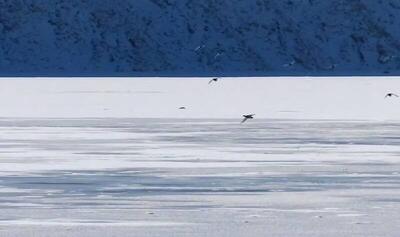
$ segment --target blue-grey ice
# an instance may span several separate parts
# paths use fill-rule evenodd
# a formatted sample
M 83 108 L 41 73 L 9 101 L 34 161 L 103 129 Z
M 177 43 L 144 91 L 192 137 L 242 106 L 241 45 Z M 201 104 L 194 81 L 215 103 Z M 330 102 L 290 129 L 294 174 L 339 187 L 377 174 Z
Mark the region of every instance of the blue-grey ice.
M 395 80 L 365 79 L 354 79 L 352 86 L 361 89 L 352 94 L 345 81 L 330 79 L 317 81 L 304 79 L 257 80 L 223 79 L 217 87 L 208 87 L 208 79 L 196 80 L 167 79 L 162 82 L 156 79 L 108 80 L 56 80 L 37 79 L 29 80 L 0 81 L 2 90 L 0 104 L 4 105 L 0 122 L 0 236 L 48 237 L 53 236 L 134 236 L 211 236 L 215 237 L 242 236 L 328 236 L 397 236 L 400 218 L 400 124 L 399 115 L 394 108 L 398 107 L 398 100 L 386 100 L 381 96 L 390 88 L 400 88 Z M 257 118 L 242 124 L 237 120 L 248 106 L 257 113 Z M 191 109 L 177 114 L 180 101 L 186 101 Z M 318 94 L 341 94 L 342 97 L 325 96 L 315 101 L 311 90 Z M 230 93 L 254 96 L 247 99 L 223 97 Z M 255 98 L 262 95 L 269 98 L 252 108 Z M 286 100 L 281 100 L 278 89 L 286 88 Z M 3 88 L 19 90 L 18 98 Z M 212 102 L 227 105 L 217 110 Z M 75 91 L 93 91 L 80 94 L 77 101 Z M 136 93 L 135 91 L 160 91 L 160 93 Z M 201 117 L 208 108 L 211 118 Z M 266 91 L 276 94 L 262 94 Z

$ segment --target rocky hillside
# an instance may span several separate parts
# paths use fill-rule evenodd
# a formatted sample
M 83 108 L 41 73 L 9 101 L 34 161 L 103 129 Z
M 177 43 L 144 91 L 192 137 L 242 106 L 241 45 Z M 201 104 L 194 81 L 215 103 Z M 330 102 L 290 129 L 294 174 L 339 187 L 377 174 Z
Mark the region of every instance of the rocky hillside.
M 165 76 L 174 75 L 189 76 L 233 75 L 400 75 L 400 1 L 394 0 L 126 0 L 0 0 L 0 75 L 29 75 L 33 76 L 48 75 L 71 76 L 88 75 L 123 76 L 152 75 Z

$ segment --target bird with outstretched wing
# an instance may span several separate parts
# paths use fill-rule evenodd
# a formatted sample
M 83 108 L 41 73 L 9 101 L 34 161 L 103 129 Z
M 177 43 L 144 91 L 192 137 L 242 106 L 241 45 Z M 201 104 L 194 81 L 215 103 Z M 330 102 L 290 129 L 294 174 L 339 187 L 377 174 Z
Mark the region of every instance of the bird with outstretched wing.
M 400 97 L 396 94 L 392 93 L 387 93 L 389 94 L 386 94 L 385 98 L 390 97 Z
M 249 114 L 247 115 L 243 115 L 244 118 L 243 119 L 241 122 L 242 123 L 246 122 L 248 119 L 253 119 L 255 115 L 256 114 Z
M 214 78 L 210 80 L 208 84 L 210 84 L 214 82 L 216 82 L 220 79 L 218 78 Z

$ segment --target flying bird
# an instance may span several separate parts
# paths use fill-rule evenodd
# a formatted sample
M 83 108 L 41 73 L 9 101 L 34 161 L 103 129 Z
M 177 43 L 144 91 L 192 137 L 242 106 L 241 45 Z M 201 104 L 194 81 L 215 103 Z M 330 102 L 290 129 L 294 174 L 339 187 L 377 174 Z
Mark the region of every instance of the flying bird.
M 294 60 L 290 62 L 283 65 L 285 67 L 290 67 L 296 64 L 296 61 Z
M 222 55 L 224 53 L 217 53 L 214 57 L 214 59 L 216 59 Z
M 181 110 L 185 110 L 187 108 L 183 106 L 178 108 Z
M 385 98 L 390 97 L 400 97 L 396 94 L 392 93 L 387 93 L 389 94 L 386 94 Z
M 197 52 L 198 51 L 205 47 L 205 45 L 201 45 L 197 47 L 193 50 Z
M 214 78 L 210 80 L 208 84 L 210 84 L 214 82 L 216 82 L 220 79 L 218 78 Z
M 249 119 L 254 119 L 255 114 L 249 114 L 247 115 L 243 115 L 244 119 L 240 122 L 243 123 L 245 122 Z

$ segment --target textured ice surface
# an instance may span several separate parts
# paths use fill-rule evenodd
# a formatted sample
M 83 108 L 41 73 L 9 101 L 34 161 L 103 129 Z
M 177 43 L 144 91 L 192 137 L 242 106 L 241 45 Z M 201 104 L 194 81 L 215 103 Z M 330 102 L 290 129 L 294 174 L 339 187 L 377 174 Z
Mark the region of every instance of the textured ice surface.
M 3 118 L 0 123 L 0 236 L 7 236 L 67 236 L 283 236 L 397 236 L 400 223 L 399 213 L 400 209 L 400 163 L 398 158 L 400 151 L 400 122 L 358 121 L 285 120 L 257 119 L 241 125 L 237 119 L 149 119 L 116 118 L 90 119 L 19 119 Z
M 399 93 L 400 81 L 394 78 L 310 79 L 224 79 L 208 86 L 208 80 L 192 79 L 85 79 L 1 79 L 0 85 L 0 236 L 49 237 L 56 236 L 160 236 L 261 236 L 333 236 L 398 236 L 400 201 L 400 119 L 399 100 L 395 98 L 383 99 L 387 92 Z M 246 113 L 256 113 L 256 118 L 240 125 L 241 116 Z M 187 110 L 178 110 L 183 105 Z

